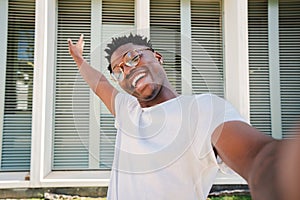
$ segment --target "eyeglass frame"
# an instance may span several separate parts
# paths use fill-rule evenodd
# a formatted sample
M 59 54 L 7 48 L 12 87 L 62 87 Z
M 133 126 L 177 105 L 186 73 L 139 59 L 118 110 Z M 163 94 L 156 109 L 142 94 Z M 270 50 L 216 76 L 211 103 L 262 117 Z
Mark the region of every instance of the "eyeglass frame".
M 117 66 L 113 68 L 112 68 L 110 63 L 108 67 L 109 68 L 111 69 L 111 74 L 110 72 L 111 79 L 115 81 L 116 82 L 122 81 L 124 78 L 124 71 L 122 67 L 121 66 L 121 65 L 125 66 L 124 65 L 131 68 L 136 67 L 139 63 L 142 55 L 142 51 L 149 50 L 153 52 L 155 52 L 153 51 L 155 50 L 150 47 L 147 47 L 143 48 L 130 50 L 124 53 L 122 57 L 122 62 L 117 65 Z M 133 66 L 132 66 L 125 64 L 124 59 L 129 52 L 137 52 L 138 54 L 138 59 L 139 59 L 137 63 Z M 119 67 L 121 72 L 122 72 L 123 78 L 121 79 L 116 78 L 116 76 L 114 74 L 113 69 L 117 68 L 116 67 Z M 132 60 L 135 58 L 130 59 Z M 128 64 L 128 61 L 127 62 Z

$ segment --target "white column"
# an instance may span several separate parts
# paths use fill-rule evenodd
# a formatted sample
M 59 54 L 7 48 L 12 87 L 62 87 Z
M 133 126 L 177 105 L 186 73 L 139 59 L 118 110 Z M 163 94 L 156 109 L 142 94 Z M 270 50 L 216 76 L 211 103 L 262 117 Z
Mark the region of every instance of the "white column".
M 224 27 L 225 49 L 225 82 L 226 80 L 225 88 L 225 97 L 239 110 L 243 117 L 249 120 L 249 112 L 250 108 L 249 97 L 249 77 L 248 50 L 248 17 L 247 13 L 248 9 L 247 0 L 224 0 Z
M 56 20 L 54 16 L 56 16 L 56 0 L 46 0 L 44 1 L 36 1 L 36 20 L 35 27 L 36 25 L 35 40 L 34 65 L 33 103 L 32 120 L 32 139 L 31 160 L 30 179 L 32 187 L 40 187 L 42 179 L 51 171 L 52 161 L 51 163 L 52 147 L 52 118 L 51 118 L 53 111 L 53 87 L 55 59 L 54 53 L 55 51 L 55 28 Z
M 191 25 L 191 9 L 190 0 L 181 0 L 181 6 L 180 4 L 181 14 L 181 66 L 181 74 L 182 94 L 187 95 L 193 94 L 192 93 L 192 46 Z
M 135 23 L 137 31 L 137 34 L 140 34 L 149 38 L 150 38 L 150 0 L 136 0 L 135 3 Z
M 89 168 L 94 169 L 99 168 L 99 159 L 100 149 L 99 145 L 100 139 L 100 104 L 99 97 L 95 95 L 91 89 L 90 91 L 90 98 L 89 131 Z M 91 27 L 91 53 L 90 51 L 91 59 L 91 65 L 98 70 L 103 72 L 103 65 L 101 68 L 101 59 L 105 58 L 98 55 L 102 55 L 101 32 L 102 23 L 101 25 L 102 17 L 102 0 L 92 0 Z
M 269 49 L 269 63 L 270 85 L 270 96 L 271 116 L 272 132 L 272 136 L 277 139 L 282 139 L 282 128 L 281 113 L 280 80 L 280 76 L 279 43 L 279 11 L 278 0 L 269 0 L 268 9 L 268 21 Z

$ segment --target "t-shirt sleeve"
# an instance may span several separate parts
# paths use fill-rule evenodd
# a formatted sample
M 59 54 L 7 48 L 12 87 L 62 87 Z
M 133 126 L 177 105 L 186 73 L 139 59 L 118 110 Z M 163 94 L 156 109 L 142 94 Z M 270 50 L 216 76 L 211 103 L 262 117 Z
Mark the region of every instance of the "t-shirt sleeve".
M 115 100 L 115 109 L 116 115 L 117 117 L 120 111 L 120 106 L 121 108 L 123 103 L 124 105 L 124 101 L 125 95 L 122 93 L 120 92 L 116 95 Z
M 130 113 L 133 112 L 139 107 L 136 98 L 132 96 L 125 93 L 120 92 L 116 95 L 115 100 L 115 126 L 118 130 L 118 128 L 123 117 L 130 117 Z M 124 119 L 123 120 L 124 122 Z
M 120 92 L 116 95 L 115 100 L 115 127 L 117 128 L 119 127 L 120 117 L 121 108 L 126 108 L 126 104 L 129 102 L 125 99 L 127 99 L 127 95 L 123 93 Z
M 212 143 L 211 138 L 214 131 L 218 126 L 225 122 L 232 121 L 238 121 L 247 122 L 234 107 L 233 105 L 224 99 L 212 94 L 206 94 L 204 95 L 199 95 L 197 98 L 198 109 L 199 115 L 198 119 L 197 132 L 198 136 L 195 141 L 196 147 L 200 148 L 198 152 L 199 158 L 202 158 L 213 152 Z

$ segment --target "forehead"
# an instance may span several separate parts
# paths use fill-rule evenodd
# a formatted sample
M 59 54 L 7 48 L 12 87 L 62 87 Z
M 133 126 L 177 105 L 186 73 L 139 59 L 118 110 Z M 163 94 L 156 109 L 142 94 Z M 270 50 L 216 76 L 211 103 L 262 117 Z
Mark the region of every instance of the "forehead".
M 112 62 L 119 60 L 117 59 L 122 59 L 123 55 L 127 52 L 131 50 L 143 48 L 146 46 L 131 44 L 133 43 L 128 43 L 126 44 L 125 44 L 117 48 L 113 53 L 111 57 L 111 63 L 114 63 Z

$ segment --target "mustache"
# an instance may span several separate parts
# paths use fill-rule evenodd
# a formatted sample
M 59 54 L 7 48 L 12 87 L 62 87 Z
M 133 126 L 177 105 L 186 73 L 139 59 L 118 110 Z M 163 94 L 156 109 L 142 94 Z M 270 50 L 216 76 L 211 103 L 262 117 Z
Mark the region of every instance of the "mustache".
M 132 69 L 131 69 L 130 73 L 125 76 L 125 79 L 129 79 L 134 76 L 134 75 L 140 71 L 145 71 L 144 68 L 145 70 L 146 66 L 141 66 L 137 67 L 139 68 L 135 67 Z

